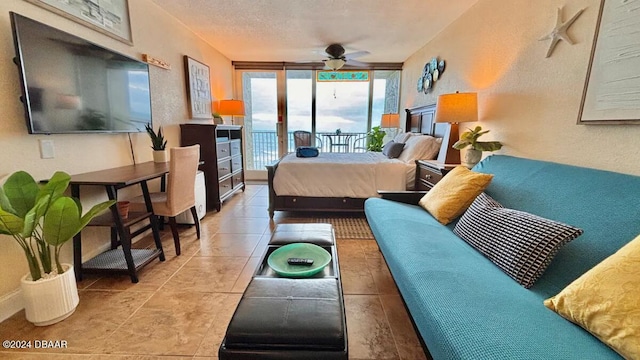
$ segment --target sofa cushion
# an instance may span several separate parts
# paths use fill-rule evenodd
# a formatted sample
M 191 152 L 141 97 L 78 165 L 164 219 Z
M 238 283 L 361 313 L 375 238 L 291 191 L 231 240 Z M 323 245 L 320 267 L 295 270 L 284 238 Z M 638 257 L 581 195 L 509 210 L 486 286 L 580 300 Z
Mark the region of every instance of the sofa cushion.
M 544 305 L 558 313 L 565 318 L 581 326 L 615 349 L 619 354 L 629 359 L 640 359 L 640 235 L 628 244 L 584 274 L 555 296 L 544 301 Z
M 458 166 L 451 171 L 444 177 L 420 200 L 419 204 L 441 223 L 446 225 L 459 216 L 467 209 L 474 200 L 488 185 L 494 175 L 477 173 L 470 170 L 462 166 Z
M 582 234 L 582 230 L 571 226 L 521 211 L 505 208 L 485 193 L 481 193 L 475 200 L 461 218 L 455 227 L 453 232 L 479 251 L 511 277 L 526 288 L 530 288 L 544 272 L 561 247 Z

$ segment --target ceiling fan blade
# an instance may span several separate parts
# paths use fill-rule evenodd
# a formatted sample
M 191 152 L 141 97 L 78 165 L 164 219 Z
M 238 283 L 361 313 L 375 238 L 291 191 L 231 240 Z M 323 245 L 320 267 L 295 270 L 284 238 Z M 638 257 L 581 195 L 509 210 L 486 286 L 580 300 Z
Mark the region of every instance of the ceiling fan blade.
M 346 63 L 347 65 L 352 66 L 368 67 L 370 65 L 367 63 L 351 59 L 348 59 Z
M 343 56 L 347 59 L 351 59 L 363 56 L 368 55 L 371 53 L 367 51 L 358 51 L 352 53 L 346 54 Z

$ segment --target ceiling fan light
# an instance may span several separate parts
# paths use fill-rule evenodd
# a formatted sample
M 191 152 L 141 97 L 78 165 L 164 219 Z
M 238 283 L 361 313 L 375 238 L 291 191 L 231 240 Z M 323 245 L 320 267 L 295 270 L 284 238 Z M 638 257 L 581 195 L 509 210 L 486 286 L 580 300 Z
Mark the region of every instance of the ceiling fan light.
M 330 69 L 335 71 L 340 69 L 345 65 L 346 61 L 338 58 L 339 59 L 332 59 L 324 60 L 325 65 L 330 68 Z

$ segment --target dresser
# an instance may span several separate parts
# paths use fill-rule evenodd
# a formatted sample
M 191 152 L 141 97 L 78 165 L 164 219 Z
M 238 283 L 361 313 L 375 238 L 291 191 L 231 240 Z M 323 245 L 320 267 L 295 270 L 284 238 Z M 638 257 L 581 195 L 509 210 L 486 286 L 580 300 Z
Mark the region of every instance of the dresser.
M 204 172 L 207 198 L 207 209 L 219 211 L 223 202 L 236 193 L 245 189 L 244 179 L 243 160 L 242 126 L 234 125 L 200 124 L 181 124 L 181 146 L 200 145 L 200 160 L 204 162 L 199 168 Z
M 443 164 L 435 161 L 427 160 L 416 160 L 415 190 L 429 190 L 451 170 L 460 164 Z

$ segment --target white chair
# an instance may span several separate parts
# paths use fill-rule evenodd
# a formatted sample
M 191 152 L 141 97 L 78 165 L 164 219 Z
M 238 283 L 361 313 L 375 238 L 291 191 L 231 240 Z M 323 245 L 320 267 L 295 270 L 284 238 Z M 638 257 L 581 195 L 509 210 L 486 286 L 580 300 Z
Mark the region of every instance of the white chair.
M 173 148 L 170 149 L 170 168 L 168 176 L 167 187 L 166 192 L 152 193 L 150 195 L 153 207 L 154 216 L 167 217 L 172 231 L 177 256 L 181 254 L 179 236 L 175 217 L 185 211 L 190 210 L 194 220 L 196 228 L 197 238 L 200 239 L 200 224 L 196 208 L 195 195 L 195 180 L 199 161 L 200 145 L 193 145 L 193 146 Z M 140 196 L 130 200 L 132 208 L 144 209 L 144 198 Z

